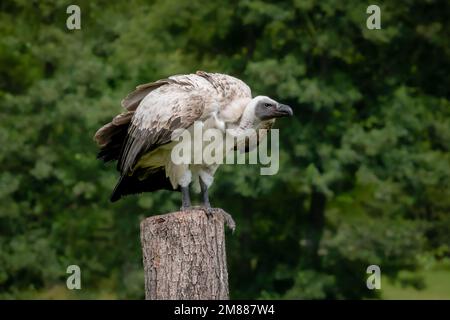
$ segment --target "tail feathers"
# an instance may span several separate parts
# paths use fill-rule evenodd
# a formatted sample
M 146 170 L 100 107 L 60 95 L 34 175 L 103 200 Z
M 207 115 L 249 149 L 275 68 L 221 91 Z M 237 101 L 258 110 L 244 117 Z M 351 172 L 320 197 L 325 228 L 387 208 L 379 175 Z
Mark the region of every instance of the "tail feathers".
M 169 179 L 166 177 L 164 168 L 161 168 L 154 171 L 150 174 L 147 174 L 145 179 L 138 179 L 139 173 L 134 173 L 137 175 L 122 175 L 119 179 L 114 189 L 110 199 L 111 202 L 114 202 L 118 200 L 123 196 L 133 194 L 137 194 L 145 192 L 151 192 L 162 189 L 174 191 L 179 191 L 179 188 L 174 190 L 171 184 Z
M 124 140 L 120 139 L 121 140 L 115 143 L 111 143 L 101 148 L 97 155 L 97 159 L 99 159 L 105 162 L 107 162 L 119 159 L 123 141 Z
M 109 123 L 105 125 L 96 132 L 94 139 L 100 147 L 100 150 L 97 156 L 97 159 L 100 159 L 106 162 L 119 159 L 122 147 L 127 135 L 129 126 L 134 112 L 129 111 L 118 115 Z
M 121 198 L 122 194 L 122 190 L 124 186 L 124 184 L 122 183 L 126 178 L 127 177 L 122 175 L 119 179 L 115 186 L 110 198 L 111 203 L 112 202 L 115 202 Z

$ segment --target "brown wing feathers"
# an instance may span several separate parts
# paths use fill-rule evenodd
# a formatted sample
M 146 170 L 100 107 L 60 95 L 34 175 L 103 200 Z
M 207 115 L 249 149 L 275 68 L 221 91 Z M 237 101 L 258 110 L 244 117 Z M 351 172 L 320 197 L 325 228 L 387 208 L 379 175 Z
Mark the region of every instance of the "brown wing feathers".
M 122 100 L 121 105 L 126 109 L 130 111 L 135 111 L 141 101 L 147 94 L 163 85 L 170 83 L 170 79 L 163 79 L 155 82 L 145 84 L 137 86 L 135 91 L 128 94 L 126 98 Z
M 183 113 L 187 112 L 186 116 L 179 114 L 175 114 L 165 123 L 156 124 L 148 129 L 146 128 L 140 128 L 133 124 L 131 124 L 128 130 L 128 134 L 124 142 L 124 146 L 119 159 L 117 168 L 122 174 L 126 174 L 130 173 L 134 166 L 142 155 L 151 151 L 162 145 L 169 143 L 172 137 L 172 132 L 177 129 L 186 129 L 192 125 L 194 121 L 200 117 L 202 113 L 202 108 L 188 108 L 179 113 Z
M 196 87 L 180 78 L 177 82 L 173 79 L 166 79 L 150 84 L 140 86 L 121 103 L 133 115 L 126 118 L 126 126 L 122 124 L 125 118 L 120 118 L 105 126 L 104 132 L 106 136 L 100 132 L 97 141 L 106 144 L 99 153 L 99 158 L 106 161 L 118 159 L 117 168 L 122 174 L 111 196 L 111 201 L 117 201 L 122 195 L 155 190 L 172 188 L 169 182 L 162 169 L 146 175 L 145 181 L 139 179 L 140 172 L 133 172 L 136 164 L 143 155 L 171 141 L 172 133 L 177 128 L 187 129 L 193 122 L 201 117 L 204 109 L 204 97 L 191 91 Z M 136 111 L 138 105 L 147 94 L 164 85 L 173 85 L 172 89 L 169 88 L 155 92 L 156 101 L 150 101 L 142 106 L 140 112 Z M 120 122 L 121 128 L 115 128 Z M 166 99 L 167 104 L 163 104 Z

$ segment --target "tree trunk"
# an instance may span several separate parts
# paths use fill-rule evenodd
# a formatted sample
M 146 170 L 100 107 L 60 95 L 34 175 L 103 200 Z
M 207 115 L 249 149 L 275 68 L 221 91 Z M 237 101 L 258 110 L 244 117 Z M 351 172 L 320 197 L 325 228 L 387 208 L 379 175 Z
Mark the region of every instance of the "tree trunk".
M 207 216 L 203 210 L 183 211 L 149 217 L 141 222 L 141 241 L 143 252 L 143 260 L 145 276 L 145 299 L 228 299 L 228 275 L 226 261 L 224 222 L 234 230 L 234 222 L 229 214 L 218 208 L 211 216 Z

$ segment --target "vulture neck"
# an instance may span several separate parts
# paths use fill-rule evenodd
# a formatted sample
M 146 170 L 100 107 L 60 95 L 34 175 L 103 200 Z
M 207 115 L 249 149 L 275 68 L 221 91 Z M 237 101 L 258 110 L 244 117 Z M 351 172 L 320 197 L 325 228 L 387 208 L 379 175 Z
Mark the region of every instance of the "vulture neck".
M 244 110 L 239 125 L 236 129 L 240 131 L 244 131 L 248 129 L 254 128 L 254 127 L 257 123 L 255 122 L 259 122 L 255 115 L 255 110 L 257 102 L 258 101 L 252 100 L 251 100 Z

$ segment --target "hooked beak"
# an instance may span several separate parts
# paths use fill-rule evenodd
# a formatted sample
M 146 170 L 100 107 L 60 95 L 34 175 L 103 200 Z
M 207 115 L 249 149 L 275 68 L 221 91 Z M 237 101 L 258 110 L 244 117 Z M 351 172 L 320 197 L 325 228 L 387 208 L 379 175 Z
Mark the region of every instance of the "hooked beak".
M 287 105 L 281 104 L 279 104 L 276 113 L 276 117 L 288 117 L 293 116 L 293 112 L 292 108 Z

